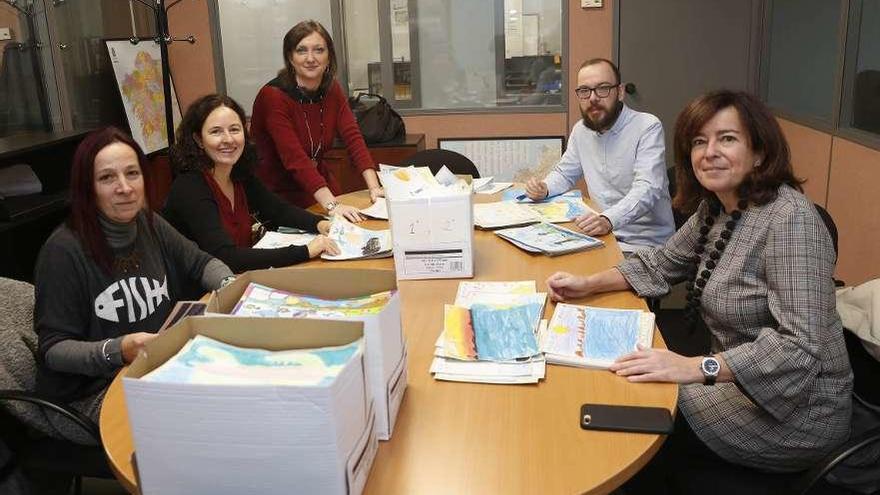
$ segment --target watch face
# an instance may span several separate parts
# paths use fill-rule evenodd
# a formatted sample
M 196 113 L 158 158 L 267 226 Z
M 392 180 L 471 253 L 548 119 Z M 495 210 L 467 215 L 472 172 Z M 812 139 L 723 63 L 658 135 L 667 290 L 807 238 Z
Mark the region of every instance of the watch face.
M 720 370 L 720 366 L 716 358 L 704 358 L 702 362 L 702 367 L 705 374 L 712 375 L 717 375 Z

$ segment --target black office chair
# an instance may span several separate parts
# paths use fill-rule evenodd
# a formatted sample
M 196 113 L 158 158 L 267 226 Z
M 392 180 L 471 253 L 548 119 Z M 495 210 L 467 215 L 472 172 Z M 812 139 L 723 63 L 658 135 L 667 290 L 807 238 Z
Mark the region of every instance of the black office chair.
M 868 353 L 857 336 L 850 331 L 844 330 L 846 343 L 854 378 L 853 397 L 853 436 L 844 444 L 813 468 L 809 470 L 795 483 L 793 492 L 800 495 L 861 494 L 874 487 L 874 494 L 880 493 L 880 426 L 865 427 L 869 424 L 874 425 L 880 424 L 880 388 L 876 387 L 880 380 L 880 362 Z
M 461 175 L 469 175 L 476 179 L 480 177 L 479 171 L 471 160 L 460 154 L 452 151 L 440 149 L 430 149 L 420 151 L 399 163 L 398 166 L 428 166 L 432 174 L 436 174 L 444 165 L 454 174 Z
M 676 168 L 674 167 L 667 168 L 668 187 L 669 193 L 671 198 L 675 196 L 676 190 Z M 688 219 L 689 216 L 672 207 L 674 224 L 676 231 L 681 228 Z
M 90 419 L 70 407 L 46 399 L 34 393 L 36 377 L 36 352 L 37 338 L 33 328 L 33 314 L 34 296 L 33 285 L 0 277 L 0 307 L 4 308 L 0 316 L 0 440 L 12 454 L 0 468 L 0 486 L 4 486 L 10 478 L 23 471 L 32 481 L 40 485 L 52 486 L 49 491 L 61 490 L 60 486 L 68 487 L 72 478 L 76 495 L 82 493 L 81 480 L 83 476 L 112 479 L 113 475 L 109 468 L 102 448 L 98 426 Z M 80 442 L 88 442 L 93 445 L 86 445 L 64 438 L 66 430 Z M 63 424 L 65 433 L 58 429 Z

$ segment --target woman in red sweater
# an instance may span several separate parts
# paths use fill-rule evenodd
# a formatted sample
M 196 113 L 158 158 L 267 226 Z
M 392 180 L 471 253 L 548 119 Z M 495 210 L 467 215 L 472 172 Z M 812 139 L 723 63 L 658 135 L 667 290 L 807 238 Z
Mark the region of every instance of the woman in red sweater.
M 258 150 L 260 160 L 256 173 L 269 189 L 299 207 L 307 207 L 317 202 L 331 214 L 340 214 L 350 221 L 358 222 L 364 219 L 357 208 L 339 203 L 335 197 L 341 192 L 339 184 L 324 162 L 323 157 L 337 135 L 343 140 L 354 167 L 361 172 L 370 191 L 371 201 L 383 195 L 373 162 L 341 86 L 335 79 L 337 64 L 333 42 L 328 32 L 320 23 L 311 20 L 298 23 L 284 36 L 283 45 L 285 68 L 261 89 L 254 102 L 250 130 Z

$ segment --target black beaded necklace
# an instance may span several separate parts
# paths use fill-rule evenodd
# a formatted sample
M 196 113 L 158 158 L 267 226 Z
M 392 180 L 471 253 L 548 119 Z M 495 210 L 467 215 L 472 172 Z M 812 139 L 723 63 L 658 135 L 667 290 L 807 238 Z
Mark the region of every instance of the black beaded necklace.
M 748 202 L 744 200 L 738 200 L 737 209 L 730 213 L 730 219 L 726 223 L 717 240 L 713 243 L 712 247 L 707 247 L 708 241 L 708 235 L 717 217 L 721 211 L 721 204 L 715 201 L 710 202 L 708 213 L 699 231 L 700 234 L 697 245 L 694 249 L 693 263 L 689 276 L 688 293 L 686 297 L 685 318 L 693 324 L 699 317 L 698 310 L 702 293 L 714 269 L 717 265 L 732 235 L 734 229 L 744 210 L 748 207 Z M 697 273 L 705 255 L 709 255 L 703 270 Z

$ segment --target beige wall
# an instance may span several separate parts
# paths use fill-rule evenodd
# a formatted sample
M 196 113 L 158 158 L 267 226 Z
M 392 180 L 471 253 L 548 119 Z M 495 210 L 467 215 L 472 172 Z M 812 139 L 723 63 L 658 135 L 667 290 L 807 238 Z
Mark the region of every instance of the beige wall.
M 832 145 L 827 209 L 834 219 L 839 231 L 839 258 L 836 277 L 845 281 L 849 285 L 854 285 L 880 276 L 880 202 L 878 196 L 880 181 L 880 151 L 865 147 L 838 137 L 833 137 Z
M 181 107 L 181 112 L 185 112 L 188 107 L 194 100 L 203 95 L 216 92 L 217 87 L 214 75 L 213 48 L 207 3 L 202 1 L 186 1 L 178 4 L 169 11 L 169 29 L 173 37 L 195 36 L 197 43 L 175 42 L 169 46 L 169 60 L 176 93 Z
M 839 257 L 836 276 L 851 286 L 880 276 L 880 202 L 876 200 L 880 175 L 880 151 L 875 150 L 783 119 L 779 120 L 791 148 L 793 165 L 798 176 L 808 180 L 804 185 L 805 193 L 816 203 L 825 206 L 834 219 L 839 232 Z
M 825 133 L 782 119 L 778 119 L 784 133 L 790 145 L 792 157 L 792 162 L 796 176 L 807 181 L 803 185 L 805 193 L 813 202 L 827 207 L 827 196 L 829 167 L 831 155 L 832 137 Z

